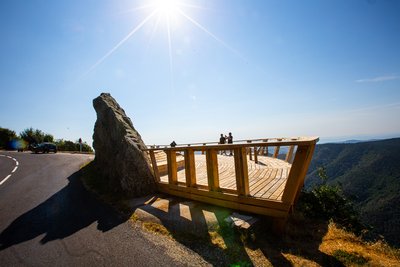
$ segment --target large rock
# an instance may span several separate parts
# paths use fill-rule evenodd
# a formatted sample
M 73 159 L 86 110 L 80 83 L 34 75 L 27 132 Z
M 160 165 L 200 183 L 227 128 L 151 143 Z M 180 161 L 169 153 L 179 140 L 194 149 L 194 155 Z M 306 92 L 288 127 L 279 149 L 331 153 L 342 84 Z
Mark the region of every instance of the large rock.
M 92 101 L 97 114 L 97 120 L 95 124 L 93 138 L 93 146 L 95 150 L 95 162 L 102 175 L 109 181 L 109 185 L 114 191 L 123 193 L 130 197 L 141 196 L 154 192 L 156 187 L 155 181 L 147 154 L 143 151 L 146 147 L 139 134 L 135 129 L 129 117 L 127 117 L 124 111 L 109 93 L 103 93 Z

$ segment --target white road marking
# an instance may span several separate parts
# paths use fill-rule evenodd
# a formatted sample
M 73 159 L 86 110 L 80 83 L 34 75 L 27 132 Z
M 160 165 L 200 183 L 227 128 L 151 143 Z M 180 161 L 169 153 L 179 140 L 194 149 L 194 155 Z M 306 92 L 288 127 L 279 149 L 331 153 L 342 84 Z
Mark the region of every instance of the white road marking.
M 13 173 L 18 169 L 19 163 L 15 158 L 8 156 L 4 155 L 0 155 L 0 156 L 9 158 L 14 160 L 16 165 L 9 175 L 7 175 L 4 179 L 0 181 L 0 185 L 1 185 L 5 182 L 11 177 L 12 173 Z
M 0 183 L 0 185 L 1 185 L 11 177 L 11 174 L 10 174 L 4 178 Z

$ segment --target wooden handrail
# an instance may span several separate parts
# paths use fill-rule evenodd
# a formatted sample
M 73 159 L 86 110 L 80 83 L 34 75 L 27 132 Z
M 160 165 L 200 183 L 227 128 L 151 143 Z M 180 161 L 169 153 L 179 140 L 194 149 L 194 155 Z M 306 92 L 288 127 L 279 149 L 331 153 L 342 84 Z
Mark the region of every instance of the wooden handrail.
M 263 142 L 267 142 L 271 140 L 281 141 L 285 141 L 289 140 L 293 141 L 301 139 L 305 137 L 278 137 L 276 138 L 266 138 L 252 139 L 248 139 L 234 140 L 233 143 L 235 144 L 249 142 L 256 142 L 258 143 Z M 201 145 L 206 146 L 213 145 L 217 145 L 220 143 L 216 141 L 211 141 L 209 142 L 188 143 L 175 144 L 177 145 L 175 147 L 197 146 Z M 159 145 L 153 144 L 155 145 L 146 145 L 148 149 L 159 149 L 172 147 L 169 145 Z
M 263 214 L 275 214 L 281 217 L 284 211 L 290 212 L 286 207 L 292 207 L 297 198 L 303 184 L 307 169 L 310 163 L 315 146 L 319 138 L 317 137 L 299 137 L 295 138 L 258 139 L 248 140 L 243 143 L 223 144 L 216 143 L 212 144 L 199 143 L 176 147 L 167 147 L 161 148 L 160 146 L 146 149 L 149 154 L 156 180 L 159 184 L 160 188 L 169 192 L 175 192 L 179 196 L 183 196 L 199 200 L 210 201 L 215 198 L 220 199 L 219 204 L 226 206 L 234 206 L 226 202 L 235 198 L 243 209 L 250 203 L 259 203 L 256 201 L 264 201 L 268 207 L 264 207 L 255 204 L 254 211 L 263 212 Z M 272 157 L 277 157 L 279 153 L 280 147 L 288 147 L 285 159 L 291 166 L 280 200 L 268 200 L 257 198 L 250 194 L 248 163 L 248 154 L 250 161 L 253 150 L 254 160 L 256 164 L 260 156 L 264 156 L 263 150 L 271 146 L 276 147 Z M 221 150 L 234 150 L 234 161 L 236 185 L 236 190 L 224 188 L 220 188 L 218 164 L 218 152 Z M 208 186 L 198 185 L 196 181 L 196 171 L 195 152 L 200 151 L 205 154 Z M 168 184 L 161 182 L 155 157 L 155 151 L 162 151 L 166 153 L 167 157 L 167 162 Z M 178 182 L 178 173 L 177 152 L 183 152 L 185 169 L 185 182 Z M 269 208 L 274 203 L 281 203 L 283 211 L 277 205 L 277 208 Z
M 228 149 L 232 149 L 240 147 L 244 147 L 277 146 L 286 146 L 306 144 L 312 144 L 318 142 L 319 138 L 317 137 L 300 137 L 296 138 L 271 138 L 266 142 L 262 141 L 266 139 L 241 140 L 239 140 L 231 144 L 219 144 L 218 142 L 210 143 L 199 143 L 184 145 L 177 145 L 176 147 L 172 147 L 168 146 L 164 147 L 159 146 L 158 148 L 154 147 L 153 146 L 143 150 L 147 151 L 164 150 L 164 151 L 169 150 L 182 151 L 187 148 L 195 149 L 193 150 L 198 151 L 209 149 L 215 149 L 219 150 Z M 247 143 L 247 141 L 252 141 L 251 143 Z M 275 140 L 277 141 L 270 141 Z

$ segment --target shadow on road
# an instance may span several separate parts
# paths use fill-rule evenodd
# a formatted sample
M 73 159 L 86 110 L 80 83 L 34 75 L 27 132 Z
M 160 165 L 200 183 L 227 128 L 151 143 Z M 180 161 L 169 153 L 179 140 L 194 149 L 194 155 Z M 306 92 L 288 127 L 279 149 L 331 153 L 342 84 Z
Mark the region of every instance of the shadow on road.
M 66 178 L 70 181 L 68 185 L 41 204 L 17 218 L 0 234 L 0 250 L 3 250 L 13 245 L 21 243 L 35 238 L 45 233 L 45 235 L 40 242 L 44 244 L 50 241 L 67 237 L 88 226 L 95 222 L 98 222 L 97 229 L 105 232 L 117 226 L 127 220 L 118 215 L 112 208 L 100 203 L 88 192 L 84 188 L 80 179 L 81 170 Z

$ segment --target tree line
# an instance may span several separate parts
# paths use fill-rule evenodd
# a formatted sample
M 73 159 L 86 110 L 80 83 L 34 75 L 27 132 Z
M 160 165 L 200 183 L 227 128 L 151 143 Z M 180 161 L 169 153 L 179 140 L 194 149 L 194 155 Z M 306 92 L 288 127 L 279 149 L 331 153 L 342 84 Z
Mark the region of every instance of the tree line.
M 73 141 L 61 139 L 55 139 L 53 135 L 42 131 L 38 129 L 34 129 L 31 127 L 24 130 L 17 135 L 15 131 L 5 128 L 0 127 L 0 149 L 15 150 L 20 148 L 25 149 L 29 149 L 38 144 L 45 142 L 50 142 L 56 144 L 59 151 L 80 151 L 80 145 L 78 141 L 73 142 Z M 92 148 L 86 142 L 82 142 L 82 152 L 93 152 Z

